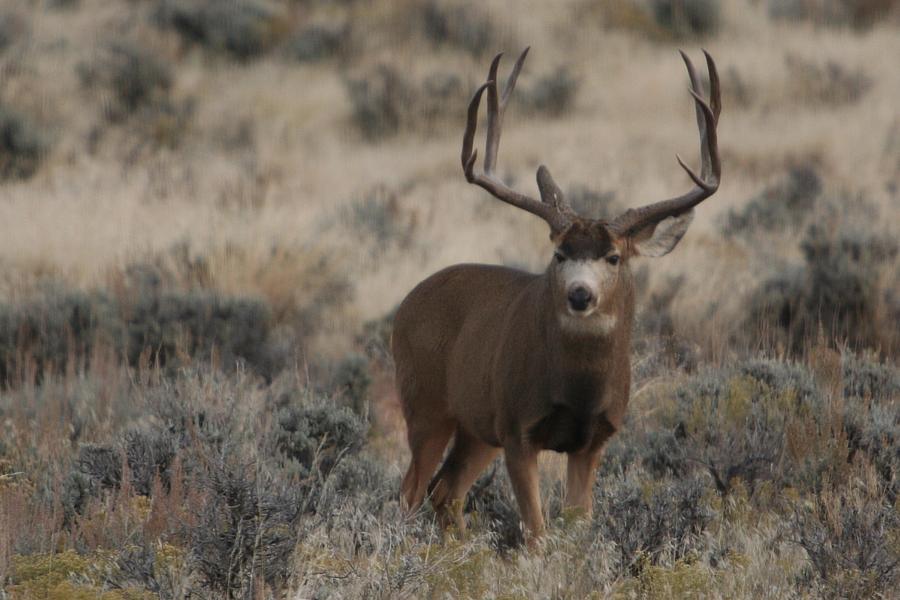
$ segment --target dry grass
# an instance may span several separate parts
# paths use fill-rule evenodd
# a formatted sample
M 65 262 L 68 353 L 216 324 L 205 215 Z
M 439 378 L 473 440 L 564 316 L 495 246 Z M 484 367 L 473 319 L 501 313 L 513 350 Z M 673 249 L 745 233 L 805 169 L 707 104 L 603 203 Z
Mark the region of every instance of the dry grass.
M 233 2 L 242 18 L 206 16 L 213 40 L 171 24 L 172 9 L 210 4 L 204 0 L 43 2 L 8 0 L 0 13 L 0 113 L 20 115 L 42 147 L 12 164 L 1 154 L 30 145 L 0 144 L 0 165 L 26 164 L 35 174 L 0 181 L 0 350 L 13 359 L 0 367 L 0 595 L 19 597 L 128 597 L 135 589 L 177 599 L 188 595 L 382 597 L 646 597 L 863 596 L 892 589 L 897 569 L 883 569 L 898 552 L 896 463 L 900 294 L 900 211 L 899 12 L 895 2 L 807 2 L 792 16 L 772 9 L 773 2 L 728 0 L 700 39 L 659 19 L 650 0 L 531 2 L 515 11 L 499 0 L 479 4 L 450 0 L 357 3 Z M 649 512 L 681 494 L 697 494 L 709 517 L 692 537 L 657 531 L 665 543 L 622 556 L 622 543 L 601 522 L 570 524 L 558 516 L 543 550 L 506 549 L 518 524 L 489 521 L 515 512 L 501 476 L 475 503 L 486 515 L 469 541 L 439 544 L 427 514 L 403 521 L 393 496 L 407 454 L 385 347 L 390 312 L 414 284 L 442 266 L 471 260 L 542 270 L 551 252 L 544 225 L 466 185 L 458 164 L 462 109 L 496 49 L 513 55 L 526 45 L 533 47 L 505 126 L 500 172 L 519 189 L 532 190 L 536 165 L 546 162 L 564 189 L 623 208 L 680 193 L 690 184 L 673 159 L 676 152 L 695 163 L 696 128 L 678 49 L 709 48 L 722 74 L 725 106 L 719 130 L 725 179 L 674 254 L 637 270 L 641 314 L 630 427 L 610 453 L 601 508 L 639 496 Z M 257 337 L 254 324 L 229 320 L 212 345 L 176 329 L 167 351 L 178 359 L 162 365 L 159 344 L 129 357 L 104 326 L 135 327 L 134 305 L 155 298 L 253 299 L 270 318 Z M 282 411 L 324 396 L 362 412 L 369 427 L 363 453 L 333 473 L 292 464 L 274 449 Z M 76 474 L 84 443 L 127 456 L 126 431 L 170 427 L 180 417 L 177 465 L 149 496 L 130 483 L 127 467 L 111 489 Z M 728 445 L 676 439 L 678 391 L 687 385 L 696 404 L 725 401 L 724 427 L 739 436 L 751 418 L 791 461 L 715 486 L 712 473 L 739 467 L 763 437 Z M 792 392 L 730 377 L 748 355 L 796 359 L 816 380 L 828 420 L 786 410 Z M 232 517 L 259 536 L 225 529 L 235 549 L 231 574 L 215 573 L 214 541 L 197 535 L 198 524 L 222 526 Z M 791 214 L 776 206 L 795 172 L 813 173 L 818 183 Z M 859 274 L 867 303 L 849 317 L 817 320 L 823 306 L 845 308 L 843 292 Z M 404 92 L 353 96 L 354 83 L 388 71 Z M 360 125 L 361 102 L 397 122 L 374 139 Z M 846 563 L 816 543 L 823 536 L 847 552 L 868 552 L 873 568 Z M 658 467 L 668 443 L 691 455 L 678 474 Z M 884 546 L 853 546 L 852 528 L 885 530 Z M 252 500 L 243 515 L 229 515 L 220 483 Z M 301 517 L 267 508 L 295 497 L 314 489 Z M 790 325 L 755 302 L 807 311 Z M 547 458 L 545 488 L 552 499 L 561 468 L 559 458 Z M 259 359 L 223 361 L 227 339 L 256 340 L 234 355 Z M 850 379 L 826 358 L 862 356 Z M 263 538 L 283 551 L 264 567 L 256 550 Z M 689 387 L 705 376 L 724 392 L 712 399 Z M 778 409 L 765 420 L 747 407 L 761 398 Z M 152 333 L 167 320 L 150 310 L 139 325 Z M 829 459 L 816 462 L 797 441 L 804 438 Z M 229 27 L 242 27 L 244 45 L 228 43 Z M 98 318 L 79 330 L 81 305 Z M 737 233 L 724 225 L 735 215 L 747 215 Z M 780 281 L 789 298 L 780 305 L 771 287 Z M 117 313 L 108 318 L 96 297 L 108 298 Z M 73 523 L 73 493 L 85 501 Z M 687 473 L 694 490 L 675 485 Z M 45 563 L 61 555 L 63 571 Z

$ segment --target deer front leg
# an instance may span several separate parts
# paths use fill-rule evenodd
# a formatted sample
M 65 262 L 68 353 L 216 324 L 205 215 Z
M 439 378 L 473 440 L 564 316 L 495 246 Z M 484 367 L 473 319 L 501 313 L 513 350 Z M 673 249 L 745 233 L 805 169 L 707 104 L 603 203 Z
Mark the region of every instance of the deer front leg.
M 544 523 L 541 506 L 538 472 L 537 457 L 538 453 L 537 449 L 530 447 L 515 446 L 505 448 L 506 465 L 519 508 L 520 514 L 526 528 L 526 539 L 531 546 L 544 533 Z
M 593 488 L 596 477 L 597 468 L 604 448 L 607 442 L 616 431 L 616 427 L 603 416 L 595 431 L 593 439 L 589 446 L 577 452 L 568 454 L 567 465 L 567 477 L 565 507 L 578 512 L 588 517 L 592 515 L 593 501 Z
M 596 471 L 602 450 L 594 450 L 588 449 L 577 453 L 568 453 L 565 506 L 566 510 L 583 515 L 587 517 L 591 516 L 593 507 L 592 496 L 593 486 L 596 476 Z

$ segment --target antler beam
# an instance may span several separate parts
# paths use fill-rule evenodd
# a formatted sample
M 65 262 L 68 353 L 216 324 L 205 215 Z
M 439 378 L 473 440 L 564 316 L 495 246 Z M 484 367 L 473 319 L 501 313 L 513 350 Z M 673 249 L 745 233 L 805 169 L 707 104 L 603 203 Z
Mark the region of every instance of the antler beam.
M 721 108 L 719 78 L 715 64 L 709 53 L 704 50 L 709 74 L 710 88 L 710 98 L 708 103 L 701 95 L 701 85 L 695 69 L 689 57 L 682 51 L 681 54 L 686 65 L 691 84 L 689 91 L 695 102 L 700 139 L 701 170 L 699 175 L 676 154 L 677 162 L 687 173 L 696 186 L 684 195 L 634 209 L 630 209 L 612 221 L 609 226 L 618 236 L 632 235 L 647 226 L 667 218 L 685 213 L 717 191 L 721 177 L 721 163 L 718 150 L 716 128 Z
M 541 167 L 538 172 L 538 182 L 544 201 L 540 201 L 509 188 L 494 174 L 499 147 L 503 116 L 529 49 L 527 47 L 518 58 L 508 78 L 502 94 L 498 93 L 497 72 L 502 53 L 497 55 L 491 63 L 487 82 L 477 89 L 468 107 L 467 122 L 462 145 L 461 161 L 467 181 L 482 187 L 498 199 L 536 215 L 545 220 L 554 232 L 564 231 L 572 222 L 572 217 L 558 188 L 552 180 L 546 167 Z M 488 93 L 487 107 L 488 120 L 483 174 L 475 173 L 474 166 L 477 159 L 477 151 L 473 146 L 481 98 L 486 89 Z M 546 199 L 543 194 L 546 189 L 552 197 Z

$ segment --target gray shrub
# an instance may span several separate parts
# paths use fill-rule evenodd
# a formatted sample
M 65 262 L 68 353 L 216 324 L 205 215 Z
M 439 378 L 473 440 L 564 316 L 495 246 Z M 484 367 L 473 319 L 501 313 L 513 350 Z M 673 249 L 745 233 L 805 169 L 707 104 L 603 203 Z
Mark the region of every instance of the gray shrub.
M 49 151 L 51 146 L 48 134 L 30 118 L 21 112 L 0 103 L 0 181 L 5 180 L 27 179 L 33 176 Z

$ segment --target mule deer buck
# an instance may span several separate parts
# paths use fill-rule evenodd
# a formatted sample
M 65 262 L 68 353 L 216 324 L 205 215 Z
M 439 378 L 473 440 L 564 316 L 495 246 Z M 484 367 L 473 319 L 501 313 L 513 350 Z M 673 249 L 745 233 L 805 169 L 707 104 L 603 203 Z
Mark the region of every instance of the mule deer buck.
M 709 102 L 702 97 L 700 80 L 689 58 L 681 53 L 687 67 L 700 135 L 700 174 L 676 158 L 696 186 L 681 196 L 627 211 L 612 220 L 595 220 L 577 216 L 543 165 L 536 171 L 541 202 L 508 187 L 494 174 L 504 113 L 527 54 L 527 47 L 515 64 L 501 95 L 496 81 L 500 54 L 491 63 L 487 82 L 478 88 L 469 104 L 461 158 L 466 179 L 501 200 L 546 220 L 556 252 L 543 274 L 533 274 L 499 266 L 468 264 L 451 266 L 425 279 L 403 300 L 396 314 L 392 342 L 398 390 L 407 427 L 412 460 L 402 482 L 402 498 L 409 511 L 420 507 L 427 493 L 442 523 L 465 530 L 461 502 L 478 476 L 503 449 L 511 483 L 530 539 L 540 536 L 544 527 L 538 486 L 537 455 L 543 449 L 567 454 L 566 506 L 591 514 L 595 473 L 604 444 L 622 425 L 630 388 L 630 338 L 634 313 L 634 289 L 628 261 L 635 256 L 659 257 L 670 252 L 684 235 L 692 219 L 694 207 L 717 191 L 721 174 L 716 131 L 720 108 L 719 82 L 714 61 L 705 51 L 710 87 Z M 476 173 L 473 145 L 481 98 L 487 90 L 487 133 L 483 173 Z M 432 477 L 452 437 L 453 445 L 436 475 Z

